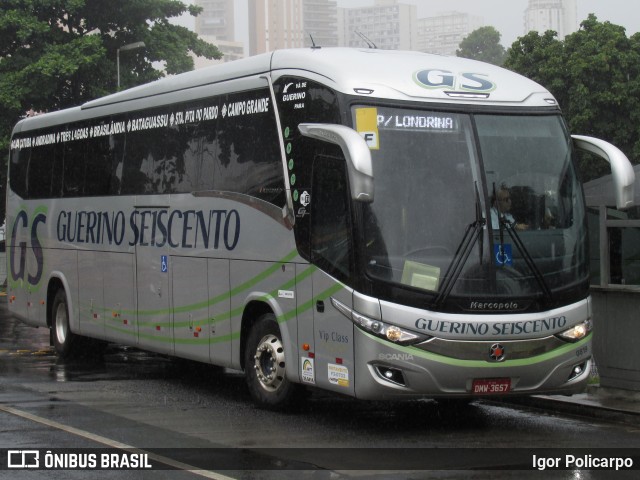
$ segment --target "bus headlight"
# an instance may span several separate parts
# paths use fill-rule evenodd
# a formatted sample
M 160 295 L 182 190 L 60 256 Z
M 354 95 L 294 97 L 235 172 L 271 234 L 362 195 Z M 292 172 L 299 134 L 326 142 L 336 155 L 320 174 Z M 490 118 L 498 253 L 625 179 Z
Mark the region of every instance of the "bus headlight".
M 402 345 L 410 345 L 424 341 L 431 337 L 412 332 L 401 328 L 397 326 L 388 324 L 382 321 L 369 318 L 356 312 L 342 303 L 335 299 L 331 298 L 332 305 L 355 324 L 363 330 L 380 338 Z
M 592 328 L 592 323 L 590 319 L 585 320 L 585 321 L 573 326 L 569 329 L 557 335 L 563 339 L 570 342 L 576 342 L 584 338 L 591 332 Z
M 406 330 L 394 325 L 390 325 L 379 320 L 373 320 L 354 311 L 351 311 L 351 319 L 355 325 L 376 336 L 392 342 L 403 345 L 409 345 L 421 342 L 430 337 L 424 335 L 420 335 Z
M 389 326 L 386 330 L 386 336 L 388 340 L 395 342 L 397 342 L 401 340 L 403 334 L 402 330 L 395 326 Z M 408 333 L 404 332 L 405 336 Z

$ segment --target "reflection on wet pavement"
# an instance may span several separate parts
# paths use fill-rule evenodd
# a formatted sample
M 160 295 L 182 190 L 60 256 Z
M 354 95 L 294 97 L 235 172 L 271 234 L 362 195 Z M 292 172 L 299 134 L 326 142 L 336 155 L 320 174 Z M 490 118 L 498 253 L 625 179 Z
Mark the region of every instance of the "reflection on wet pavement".
M 6 310 L 6 304 L 0 300 L 0 373 L 5 376 L 11 373 L 18 374 L 23 377 L 31 375 L 35 377 L 44 373 L 51 379 L 60 382 L 76 381 L 123 380 L 143 378 L 148 379 L 165 379 L 183 375 L 182 369 L 187 362 L 139 350 L 128 346 L 109 344 L 104 348 L 98 348 L 98 354 L 69 359 L 62 359 L 57 357 L 54 347 L 49 345 L 49 330 L 45 328 L 34 328 L 2 315 Z

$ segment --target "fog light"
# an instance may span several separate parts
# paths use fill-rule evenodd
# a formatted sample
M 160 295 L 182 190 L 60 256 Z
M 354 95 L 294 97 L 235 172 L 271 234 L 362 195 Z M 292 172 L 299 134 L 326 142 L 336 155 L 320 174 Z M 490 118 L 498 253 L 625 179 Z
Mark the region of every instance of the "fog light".
M 570 374 L 568 380 L 571 380 L 578 377 L 579 376 L 584 372 L 586 368 L 587 362 L 584 362 L 573 366 Z
M 376 373 L 382 378 L 387 381 L 401 386 L 407 386 L 402 371 L 398 369 L 377 365 L 379 366 L 375 366 Z

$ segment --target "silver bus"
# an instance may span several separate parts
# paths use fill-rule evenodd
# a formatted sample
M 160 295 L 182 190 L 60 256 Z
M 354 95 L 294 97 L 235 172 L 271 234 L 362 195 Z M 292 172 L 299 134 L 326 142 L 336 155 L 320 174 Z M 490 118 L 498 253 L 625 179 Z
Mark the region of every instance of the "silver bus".
M 627 158 L 616 147 L 597 139 L 569 134 L 556 100 L 545 88 L 507 70 L 470 60 L 411 52 L 317 48 L 279 51 L 167 78 L 86 103 L 79 107 L 20 120 L 11 139 L 7 216 L 8 300 L 11 313 L 29 325 L 51 328 L 52 343 L 60 356 L 78 353 L 97 339 L 244 371 L 251 395 L 262 407 L 285 408 L 308 386 L 366 399 L 572 393 L 584 390 L 592 362 L 592 318 L 589 288 L 587 224 L 582 189 L 575 163 L 576 149 L 587 149 L 612 163 L 619 208 L 631 206 L 633 173 Z

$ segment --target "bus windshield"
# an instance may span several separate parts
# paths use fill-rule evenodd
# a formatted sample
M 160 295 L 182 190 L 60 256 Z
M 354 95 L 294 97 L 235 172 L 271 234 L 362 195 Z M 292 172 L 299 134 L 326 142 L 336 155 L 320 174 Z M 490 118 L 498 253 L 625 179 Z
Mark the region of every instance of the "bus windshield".
M 587 242 L 582 192 L 571 158 L 570 138 L 559 115 L 508 115 L 447 113 L 385 107 L 355 107 L 353 111 L 356 128 L 367 140 L 371 149 L 375 182 L 375 202 L 363 206 L 365 269 L 369 278 L 393 283 L 402 288 L 428 292 L 443 302 L 448 298 L 523 299 L 550 298 L 566 289 L 583 285 L 587 278 Z

